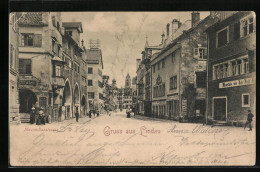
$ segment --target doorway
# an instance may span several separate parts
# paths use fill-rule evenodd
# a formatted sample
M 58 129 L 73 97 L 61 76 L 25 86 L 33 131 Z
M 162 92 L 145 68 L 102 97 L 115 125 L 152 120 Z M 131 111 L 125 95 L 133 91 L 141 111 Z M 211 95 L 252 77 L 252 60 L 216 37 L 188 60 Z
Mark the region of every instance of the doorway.
M 213 97 L 213 119 L 219 121 L 226 121 L 227 119 L 227 98 L 225 97 Z
M 31 91 L 26 89 L 20 89 L 19 94 L 19 101 L 20 105 L 19 110 L 20 113 L 30 113 L 32 106 L 37 102 L 37 98 L 34 92 Z

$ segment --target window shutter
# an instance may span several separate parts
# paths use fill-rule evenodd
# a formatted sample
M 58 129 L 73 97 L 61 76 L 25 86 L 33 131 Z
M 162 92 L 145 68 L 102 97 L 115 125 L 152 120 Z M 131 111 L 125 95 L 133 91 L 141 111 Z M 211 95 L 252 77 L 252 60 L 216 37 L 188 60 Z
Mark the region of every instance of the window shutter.
M 204 51 L 204 59 L 207 59 L 207 48 L 205 48 Z
M 34 39 L 34 46 L 37 47 L 42 47 L 42 35 L 40 34 L 35 34 Z
M 249 61 L 249 72 L 252 73 L 250 72 L 255 72 L 255 51 L 250 51 L 249 49 L 248 53 Z
M 199 55 L 198 51 L 198 48 L 194 48 L 194 58 L 197 59 L 198 59 L 198 53 Z
M 240 37 L 240 22 L 236 23 L 234 25 L 234 40 L 238 40 Z

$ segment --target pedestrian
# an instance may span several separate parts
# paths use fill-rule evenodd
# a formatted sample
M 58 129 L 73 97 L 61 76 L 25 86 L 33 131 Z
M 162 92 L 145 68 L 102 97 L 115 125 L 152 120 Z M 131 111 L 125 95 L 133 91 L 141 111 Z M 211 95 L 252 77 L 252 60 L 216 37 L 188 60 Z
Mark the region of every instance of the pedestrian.
M 89 118 L 91 118 L 91 109 L 89 112 Z
M 35 107 L 33 106 L 31 110 L 30 117 L 30 122 L 32 125 L 35 121 Z
M 45 114 L 43 106 L 41 109 L 42 109 L 41 122 L 41 123 L 45 125 Z
M 76 122 L 78 122 L 79 115 L 78 110 L 78 108 L 76 108 L 76 114 L 75 112 Z
M 97 117 L 99 117 L 99 111 L 97 111 Z
M 248 114 L 246 124 L 245 122 L 244 130 L 247 126 L 248 124 L 249 126 L 249 130 L 247 131 L 252 131 L 252 123 L 251 125 L 252 119 L 254 116 L 251 112 L 251 110 L 248 110 Z

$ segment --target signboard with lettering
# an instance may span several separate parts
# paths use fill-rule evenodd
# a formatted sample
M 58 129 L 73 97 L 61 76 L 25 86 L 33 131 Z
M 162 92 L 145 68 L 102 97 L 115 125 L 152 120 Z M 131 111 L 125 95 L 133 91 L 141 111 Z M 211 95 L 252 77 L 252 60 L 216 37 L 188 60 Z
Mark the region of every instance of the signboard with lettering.
M 237 80 L 230 81 L 226 82 L 219 83 L 219 88 L 223 88 L 234 87 L 253 84 L 255 83 L 255 77 L 253 78 L 248 78 Z
M 183 116 L 187 115 L 187 100 L 182 100 L 182 114 Z
M 27 85 L 36 86 L 36 80 L 21 80 L 19 81 L 20 85 Z

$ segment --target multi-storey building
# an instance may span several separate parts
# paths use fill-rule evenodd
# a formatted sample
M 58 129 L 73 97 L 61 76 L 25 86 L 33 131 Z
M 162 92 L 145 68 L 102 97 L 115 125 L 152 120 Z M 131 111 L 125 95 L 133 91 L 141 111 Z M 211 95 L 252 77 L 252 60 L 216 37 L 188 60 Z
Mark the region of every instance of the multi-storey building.
M 32 106 L 40 107 L 44 107 L 46 115 L 51 117 L 52 121 L 60 121 L 74 117 L 77 108 L 81 115 L 82 110 L 80 104 L 80 99 L 85 93 L 84 91 L 87 87 L 81 87 L 81 81 L 82 77 L 80 73 L 85 71 L 80 69 L 80 64 L 86 64 L 82 58 L 82 54 L 83 50 L 80 46 L 79 35 L 83 32 L 81 23 L 77 22 L 71 22 L 62 23 L 61 18 L 61 13 L 49 12 L 31 12 L 29 13 L 22 13 L 21 19 L 18 21 L 20 33 L 19 45 L 19 81 L 20 79 L 19 85 L 20 93 L 19 97 L 20 103 L 20 113 L 27 115 L 30 111 Z M 84 77 L 86 77 L 83 72 Z
M 81 116 L 81 113 L 86 113 L 86 106 L 85 108 L 86 102 L 86 76 L 84 68 L 86 68 L 86 62 L 84 58 L 83 60 L 82 54 L 84 54 L 84 48 L 80 44 L 80 33 L 83 33 L 82 24 L 81 22 L 63 22 L 62 25 L 64 28 L 65 32 L 62 38 L 62 45 L 63 51 L 62 58 L 65 63 L 63 71 L 63 76 L 65 83 L 62 99 L 61 106 L 62 104 L 62 118 L 68 119 L 74 116 L 77 108 Z M 83 106 L 82 108 L 80 102 L 81 102 Z
M 10 121 L 19 121 L 19 103 L 18 84 L 18 79 L 19 75 L 18 71 L 19 69 L 18 64 L 19 42 L 19 29 L 17 25 L 17 20 L 19 19 L 17 15 L 17 13 L 10 13 L 9 20 L 9 117 Z
M 137 77 L 138 95 L 138 108 L 139 114 L 142 114 L 146 116 L 150 116 L 152 115 L 151 110 L 151 73 L 150 64 L 152 56 L 160 51 L 163 47 L 164 43 L 163 44 L 165 34 L 162 34 L 162 42 L 160 45 L 156 46 L 150 46 L 149 47 L 147 39 L 146 42 L 145 47 L 141 54 L 142 54 L 142 58 L 141 60 L 137 59 L 137 67 L 138 65 L 137 73 Z
M 19 110 L 23 119 L 31 110 L 32 106 L 40 107 L 44 107 L 46 115 L 52 115 L 52 110 L 56 100 L 58 101 L 62 95 L 62 89 L 64 86 L 64 80 L 61 72 L 63 68 L 62 51 L 62 36 L 63 30 L 60 19 L 60 13 L 44 12 L 29 12 L 29 13 L 20 13 L 20 20 L 18 21 L 20 33 L 19 44 L 19 98 L 20 106 Z
M 88 78 L 87 82 L 88 84 L 88 102 L 90 110 L 98 110 L 102 113 L 103 113 L 104 107 L 104 105 L 103 89 L 102 78 L 103 63 L 102 56 L 102 51 L 98 47 L 90 45 L 90 49 L 87 49 L 86 52 L 87 62 L 88 68 L 87 72 Z
M 201 116 L 205 116 L 206 106 L 206 76 L 207 46 L 207 36 L 204 30 L 216 22 L 217 18 L 210 15 L 200 21 L 200 13 L 196 12 L 192 12 L 192 20 L 185 21 L 183 25 L 177 20 L 174 19 L 172 23 L 172 37 L 169 37 L 169 24 L 167 24 L 167 35 L 164 47 L 160 52 L 151 59 L 152 87 L 152 113 L 157 117 L 172 119 L 177 119 L 181 116 L 185 119 L 196 114 Z M 167 39 L 173 39 L 170 41 Z
M 255 114 L 256 90 L 255 84 L 256 70 L 256 24 L 255 13 L 247 11 L 247 12 L 226 11 L 224 12 L 214 12 L 220 17 L 219 21 L 209 28 L 207 29 L 208 39 L 208 52 L 209 56 L 208 63 L 208 96 L 207 94 L 208 102 L 207 106 L 208 108 L 207 117 L 208 123 L 213 121 L 231 124 L 240 124 L 247 119 L 247 110 L 251 110 Z

